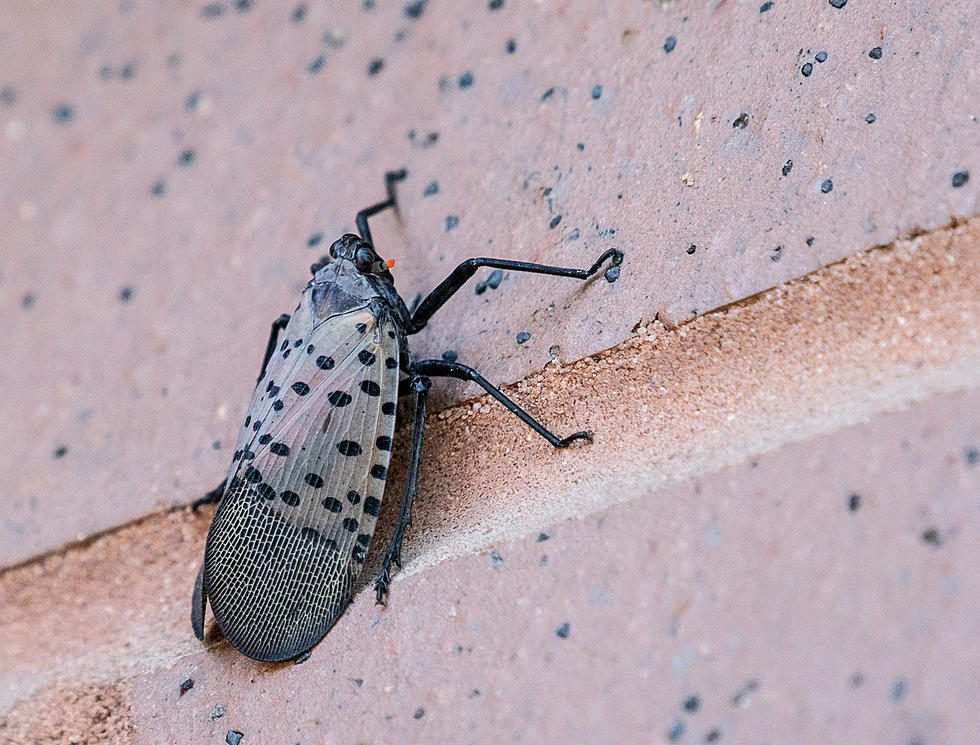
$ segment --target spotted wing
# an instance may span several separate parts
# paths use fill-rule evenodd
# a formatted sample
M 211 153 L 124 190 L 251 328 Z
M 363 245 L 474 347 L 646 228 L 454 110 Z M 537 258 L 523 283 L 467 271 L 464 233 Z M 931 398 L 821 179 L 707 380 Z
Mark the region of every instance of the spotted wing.
M 315 645 L 344 610 L 369 546 L 382 499 L 394 428 L 398 378 L 398 341 L 393 321 L 363 308 L 330 317 L 304 337 L 309 320 L 296 313 L 284 332 L 284 340 L 257 388 L 242 430 L 227 488 L 209 530 L 204 567 L 204 588 L 219 626 L 234 646 L 248 656 L 262 660 L 286 660 Z

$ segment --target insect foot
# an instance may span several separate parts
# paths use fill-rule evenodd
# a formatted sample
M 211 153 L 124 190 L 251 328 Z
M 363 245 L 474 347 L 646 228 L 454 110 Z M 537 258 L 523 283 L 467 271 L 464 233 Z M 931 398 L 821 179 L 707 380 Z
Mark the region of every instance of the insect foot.
M 593 435 L 591 431 L 580 431 L 562 439 L 555 446 L 559 448 L 566 448 L 573 442 L 577 440 L 585 440 L 591 443 L 593 440 Z

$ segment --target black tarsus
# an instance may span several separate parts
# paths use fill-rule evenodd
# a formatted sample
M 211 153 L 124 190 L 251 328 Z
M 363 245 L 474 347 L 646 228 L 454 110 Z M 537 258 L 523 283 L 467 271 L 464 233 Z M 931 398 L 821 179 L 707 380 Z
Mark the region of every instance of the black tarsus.
M 587 431 L 580 431 L 561 439 L 548 430 L 523 409 L 483 377 L 474 369 L 462 364 L 441 360 L 431 359 L 416 362 L 412 367 L 413 374 L 435 377 L 449 377 L 476 383 L 556 448 L 564 448 L 576 440 L 585 440 L 592 441 L 592 433 Z
M 410 386 L 414 393 L 415 403 L 410 459 L 407 472 L 405 493 L 402 500 L 398 522 L 388 547 L 381 571 L 375 585 L 377 603 L 383 604 L 385 595 L 390 585 L 392 564 L 401 567 L 401 550 L 406 530 L 411 524 L 411 510 L 415 495 L 422 447 L 428 390 L 431 386 L 431 380 L 424 375 L 413 375 L 410 379 Z
M 397 214 L 398 207 L 394 184 L 405 179 L 408 172 L 404 169 L 386 172 L 385 177 L 387 196 L 386 200 L 363 209 L 357 213 L 355 221 L 358 231 L 362 238 L 373 246 L 373 242 L 368 224 L 368 218 L 386 209 L 393 208 Z
M 414 334 L 424 328 L 434 313 L 440 309 L 474 274 L 481 267 L 573 278 L 585 280 L 595 275 L 607 259 L 611 257 L 613 266 L 621 265 L 623 258 L 623 252 L 617 249 L 607 249 L 588 270 L 559 267 L 524 262 L 490 258 L 471 258 L 458 265 L 418 306 L 412 315 L 410 327 L 405 330 L 407 334 Z
M 227 478 L 222 481 L 218 487 L 210 491 L 198 499 L 194 501 L 191 505 L 192 512 L 196 512 L 200 506 L 219 502 L 224 492 L 227 482 Z
M 257 383 L 261 381 L 265 375 L 268 363 L 276 349 L 278 342 L 278 337 L 281 330 L 285 328 L 291 317 L 287 314 L 282 314 L 272 323 L 268 342 Z

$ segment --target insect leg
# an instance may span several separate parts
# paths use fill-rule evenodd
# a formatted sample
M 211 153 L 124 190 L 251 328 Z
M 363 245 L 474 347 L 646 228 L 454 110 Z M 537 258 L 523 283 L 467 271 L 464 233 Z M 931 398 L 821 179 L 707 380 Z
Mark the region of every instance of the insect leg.
M 415 397 L 415 406 L 411 450 L 405 489 L 397 525 L 387 550 L 380 574 L 375 584 L 377 602 L 382 603 L 390 583 L 392 564 L 401 567 L 401 549 L 406 529 L 411 525 L 411 509 L 415 494 L 421 454 L 428 391 L 431 385 L 429 378 L 423 375 L 413 375 L 409 381 Z
M 270 334 L 261 369 L 257 382 L 261 382 L 265 375 L 268 362 L 275 351 L 278 341 L 279 332 L 288 324 L 290 317 L 288 314 L 283 314 L 272 323 Z
M 450 377 L 473 382 L 485 389 L 488 393 L 555 447 L 560 448 L 567 447 L 571 442 L 581 439 L 592 441 L 592 433 L 587 431 L 580 431 L 561 439 L 548 430 L 502 392 L 473 369 L 462 364 L 433 359 L 419 361 L 414 364 L 412 373 L 434 377 Z
M 191 505 L 192 512 L 196 512 L 201 505 L 215 503 L 219 502 L 223 494 L 227 481 L 226 477 L 217 488 L 210 491 L 198 499 L 194 501 Z
M 434 313 L 473 276 L 477 269 L 484 267 L 580 279 L 585 280 L 596 274 L 607 259 L 611 259 L 612 266 L 619 266 L 623 259 L 623 252 L 617 249 L 609 249 L 601 255 L 589 269 L 578 269 L 558 267 L 524 262 L 490 258 L 471 258 L 461 263 L 419 304 L 412 316 L 410 327 L 406 329 L 406 333 L 413 334 L 423 329 Z M 615 277 L 611 275 L 609 281 L 614 281 Z
M 397 201 L 395 191 L 395 183 L 406 178 L 407 172 L 404 168 L 397 171 L 390 171 L 385 174 L 386 189 L 388 198 L 384 201 L 363 209 L 357 213 L 355 221 L 358 231 L 363 239 L 373 245 L 372 239 L 368 223 L 368 218 L 388 208 L 397 208 Z

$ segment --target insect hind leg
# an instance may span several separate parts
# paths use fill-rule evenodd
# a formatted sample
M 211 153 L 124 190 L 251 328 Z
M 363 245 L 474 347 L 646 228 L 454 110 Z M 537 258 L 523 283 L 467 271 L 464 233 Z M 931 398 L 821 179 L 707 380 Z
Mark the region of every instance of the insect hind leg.
M 396 171 L 390 171 L 385 174 L 387 196 L 386 200 L 373 205 L 359 211 L 356 216 L 355 221 L 358 231 L 362 238 L 373 246 L 373 242 L 367 219 L 380 212 L 390 208 L 397 210 L 397 201 L 394 184 L 405 179 L 408 173 L 404 168 Z
M 218 487 L 210 491 L 198 499 L 194 501 L 191 505 L 192 512 L 197 512 L 198 508 L 205 504 L 210 504 L 219 502 L 225 490 L 227 479 L 222 481 Z
M 414 375 L 409 379 L 409 385 L 414 394 L 415 404 L 410 457 L 406 481 L 406 486 L 396 527 L 388 547 L 381 571 L 375 585 L 377 603 L 382 604 L 390 584 L 392 565 L 401 566 L 401 550 L 406 530 L 411 524 L 411 511 L 416 492 L 418 474 L 420 462 L 428 391 L 431 385 L 430 379 L 424 375 Z
M 449 377 L 473 382 L 480 386 L 532 429 L 556 448 L 564 448 L 576 440 L 592 441 L 592 433 L 588 431 L 578 431 L 562 439 L 548 430 L 522 408 L 484 378 L 474 369 L 462 364 L 433 359 L 416 362 L 413 368 L 414 373 L 436 377 Z

